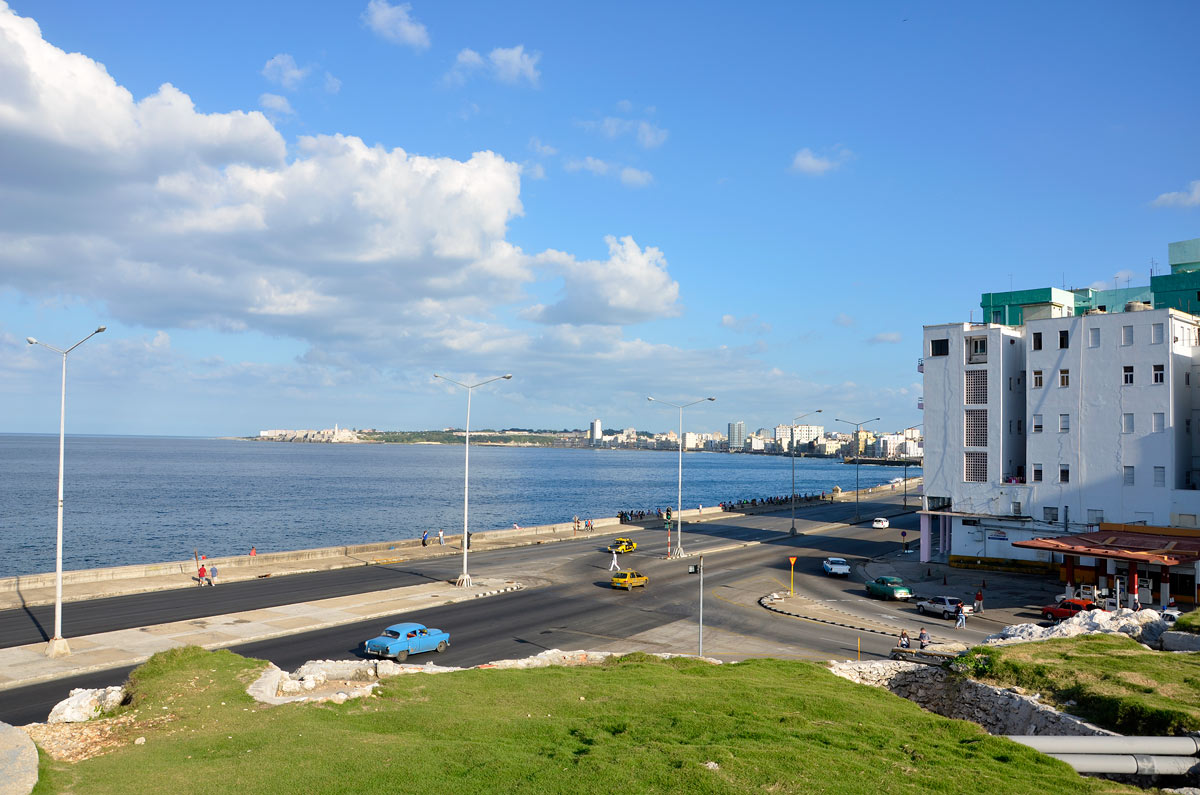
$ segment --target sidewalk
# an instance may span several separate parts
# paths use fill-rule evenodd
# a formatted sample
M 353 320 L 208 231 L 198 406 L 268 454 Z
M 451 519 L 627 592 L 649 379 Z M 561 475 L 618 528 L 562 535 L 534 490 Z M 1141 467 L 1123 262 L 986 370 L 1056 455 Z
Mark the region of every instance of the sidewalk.
M 471 588 L 458 588 L 448 583 L 432 583 L 235 613 L 70 638 L 71 655 L 54 659 L 45 657 L 45 642 L 0 649 L 0 691 L 64 677 L 139 664 L 157 652 L 186 645 L 198 645 L 208 649 L 215 649 L 305 632 L 444 605 L 521 589 L 521 583 L 496 579 L 476 578 Z

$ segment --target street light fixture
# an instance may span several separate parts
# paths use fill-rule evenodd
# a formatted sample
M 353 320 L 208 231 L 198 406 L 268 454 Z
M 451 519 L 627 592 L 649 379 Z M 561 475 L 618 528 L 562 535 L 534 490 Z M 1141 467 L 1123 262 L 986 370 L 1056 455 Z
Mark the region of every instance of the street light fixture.
M 795 480 L 795 448 L 796 444 L 795 435 L 795 426 L 798 421 L 812 414 L 818 413 L 822 413 L 823 410 L 815 410 L 793 418 L 790 433 L 792 489 L 791 490 L 791 526 L 790 535 L 795 536 L 797 533 L 795 522 L 795 499 L 796 495 Z
M 855 505 L 855 522 L 860 521 L 859 502 L 860 497 L 859 478 L 859 468 L 861 456 L 861 450 L 857 449 L 855 451 L 856 474 Z M 861 426 L 881 419 L 877 417 L 859 422 L 853 422 L 835 418 L 837 422 L 842 422 L 856 427 L 855 438 L 856 447 L 860 440 Z
M 676 533 L 676 547 L 672 550 L 670 536 L 670 527 L 668 523 L 668 559 L 683 558 L 685 554 L 682 545 L 681 531 L 682 519 L 681 515 L 682 511 L 682 458 L 683 442 L 682 419 L 684 408 L 706 401 L 715 401 L 715 397 L 709 397 L 696 400 L 686 404 L 679 405 L 652 397 L 647 397 L 649 402 L 659 402 L 677 408 L 679 412 L 679 454 L 677 503 L 676 518 L 677 522 Z
M 95 335 L 106 331 L 106 326 L 99 326 L 96 330 L 65 350 L 51 346 L 32 337 L 27 337 L 27 343 L 31 345 L 40 345 L 62 356 L 62 381 L 60 411 L 60 434 L 58 488 L 56 557 L 56 590 L 54 624 L 54 633 L 44 653 L 51 658 L 70 655 L 70 648 L 62 633 L 62 565 L 64 486 L 65 414 L 65 391 L 67 355 Z
M 462 538 L 463 558 L 463 567 L 462 572 L 456 582 L 456 587 L 471 587 L 472 581 L 468 571 L 469 534 L 468 514 L 469 508 L 469 450 L 471 395 L 474 388 L 499 380 L 511 380 L 512 374 L 507 374 L 493 377 L 472 385 L 465 384 L 435 373 L 434 377 L 466 389 L 468 398 L 465 432 L 464 498 L 463 503 L 463 534 Z

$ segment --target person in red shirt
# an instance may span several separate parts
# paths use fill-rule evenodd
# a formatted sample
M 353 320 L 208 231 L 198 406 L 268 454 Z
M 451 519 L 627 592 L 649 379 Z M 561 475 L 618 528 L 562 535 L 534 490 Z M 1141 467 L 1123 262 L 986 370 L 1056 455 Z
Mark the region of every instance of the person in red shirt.
M 201 588 L 205 583 L 207 576 L 207 571 L 206 567 L 202 564 L 198 570 L 198 584 Z

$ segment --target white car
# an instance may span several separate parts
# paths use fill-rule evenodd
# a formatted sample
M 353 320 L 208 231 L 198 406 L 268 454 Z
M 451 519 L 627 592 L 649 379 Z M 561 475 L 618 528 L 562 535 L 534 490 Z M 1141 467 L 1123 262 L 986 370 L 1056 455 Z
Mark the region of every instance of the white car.
M 950 619 L 955 617 L 958 605 L 962 605 L 964 614 L 973 614 L 973 606 L 962 602 L 960 598 L 949 596 L 932 596 L 919 601 L 916 606 L 918 613 L 925 614 L 939 615 L 944 619 Z
M 836 557 L 827 557 L 822 564 L 822 568 L 827 575 L 836 576 L 844 576 L 848 577 L 850 573 L 850 566 L 844 558 Z
M 872 523 L 872 527 L 876 529 L 885 529 L 891 527 L 888 518 L 879 517 L 874 519 Z

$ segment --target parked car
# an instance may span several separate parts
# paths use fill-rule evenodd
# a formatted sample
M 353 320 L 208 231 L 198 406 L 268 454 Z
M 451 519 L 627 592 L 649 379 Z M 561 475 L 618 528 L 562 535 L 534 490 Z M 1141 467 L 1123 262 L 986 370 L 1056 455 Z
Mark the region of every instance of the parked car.
M 1062 598 L 1056 604 L 1043 606 L 1040 610 L 1043 620 L 1061 620 L 1070 618 L 1083 611 L 1102 610 L 1101 606 L 1089 600 L 1076 598 Z
M 631 552 L 637 548 L 637 543 L 631 539 L 626 537 L 618 537 L 607 547 L 608 551 L 620 553 Z
M 958 606 L 962 605 L 964 613 L 969 614 L 973 613 L 973 606 L 965 603 L 957 597 L 945 596 L 932 596 L 917 602 L 917 611 L 922 614 L 940 615 L 944 619 L 955 618 Z
M 363 647 L 364 654 L 384 658 L 389 657 L 402 662 L 410 654 L 432 651 L 444 652 L 449 644 L 449 634 L 439 629 L 428 628 L 421 624 L 409 622 L 389 626 L 378 636 L 364 642 Z
M 876 517 L 872 523 L 872 527 L 876 529 L 885 529 L 890 527 L 890 523 L 888 519 L 883 517 Z
M 1169 625 L 1173 626 L 1180 616 L 1181 612 L 1178 608 L 1172 607 L 1167 607 L 1162 610 L 1162 619 Z
M 822 563 L 822 568 L 827 575 L 848 577 L 850 573 L 850 566 L 844 558 L 836 557 L 827 557 Z
M 627 569 L 619 571 L 612 576 L 611 583 L 613 588 L 624 588 L 631 591 L 635 586 L 646 586 L 648 582 L 648 577 L 635 570 Z
M 902 582 L 901 578 L 890 576 L 882 576 L 866 583 L 866 589 L 869 596 L 884 599 L 907 600 L 912 596 L 911 590 Z

